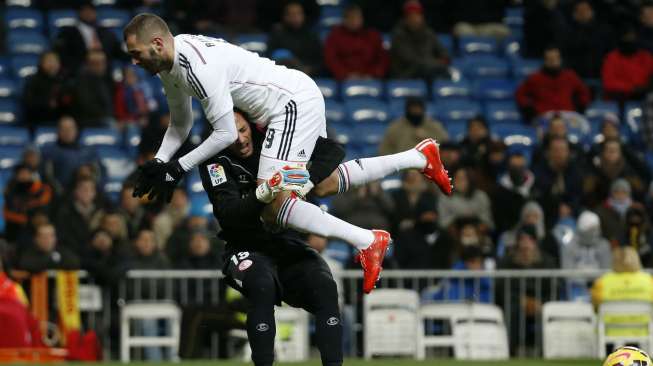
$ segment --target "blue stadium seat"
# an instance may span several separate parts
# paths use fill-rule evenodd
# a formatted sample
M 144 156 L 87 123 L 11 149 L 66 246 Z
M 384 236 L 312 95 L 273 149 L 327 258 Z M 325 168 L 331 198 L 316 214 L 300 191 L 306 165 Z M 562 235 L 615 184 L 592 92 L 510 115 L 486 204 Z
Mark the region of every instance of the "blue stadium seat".
M 134 160 L 123 150 L 117 147 L 107 146 L 97 146 L 96 151 L 101 163 L 105 170 L 106 174 L 109 179 L 125 179 L 136 167 Z
M 319 78 L 314 80 L 322 93 L 322 94 L 325 99 L 339 99 L 339 92 L 338 83 L 334 79 L 324 78 Z
M 0 79 L 0 98 L 15 98 L 19 97 L 18 86 L 16 82 L 14 80 L 10 79 Z
M 204 215 L 208 217 L 213 215 L 213 207 L 210 202 L 206 193 L 202 192 L 200 193 L 194 193 L 189 195 L 190 207 L 190 212 L 200 212 L 204 214 Z
M 341 122 L 329 122 L 327 126 L 328 126 L 335 135 L 334 140 L 341 144 L 346 145 L 350 144 L 354 136 L 354 128 L 351 124 L 340 121 Z
M 39 127 L 35 130 L 34 137 L 34 142 L 37 147 L 42 148 L 43 146 L 55 143 L 57 139 L 57 131 L 56 127 L 51 127 Z
M 384 49 L 386 50 L 390 50 L 392 45 L 392 35 L 388 33 L 383 33 L 382 36 L 382 44 Z
M 492 37 L 474 36 L 461 36 L 458 41 L 459 47 L 459 51 L 460 55 L 479 54 L 485 54 L 492 55 L 497 53 L 498 47 L 496 39 Z
M 101 8 L 97 10 L 97 25 L 108 28 L 122 28 L 130 21 L 131 17 L 128 11 L 111 8 Z
M 354 130 L 354 134 L 350 142 L 358 146 L 359 149 L 364 149 L 370 145 L 376 146 L 380 143 L 384 135 L 387 126 L 383 123 L 375 122 L 363 122 L 355 125 Z
M 523 15 L 523 7 L 507 7 L 505 11 L 503 22 L 508 26 L 512 28 L 513 27 L 522 27 L 524 22 Z
M 126 150 L 133 156 L 136 156 L 141 139 L 141 130 L 139 126 L 133 125 L 131 124 L 126 127 L 124 134 L 124 142 Z
M 204 112 L 200 101 L 194 98 L 193 97 L 191 104 L 193 119 L 194 126 L 195 125 L 204 123 Z
M 186 191 L 190 193 L 200 193 L 204 192 L 200 174 L 197 167 L 194 167 L 190 172 L 186 174 Z
M 40 11 L 29 8 L 8 8 L 5 14 L 5 25 L 8 30 L 10 35 L 14 30 L 21 29 L 27 29 L 42 32 L 43 28 L 43 16 Z
M 492 55 L 470 55 L 456 62 L 465 76 L 472 79 L 487 78 L 504 78 L 508 76 L 509 71 L 509 67 L 506 60 Z
M 463 80 L 455 82 L 447 80 L 436 80 L 433 84 L 432 90 L 433 90 L 434 99 L 436 102 L 441 99 L 453 98 L 458 99 L 469 98 L 471 95 L 471 89 L 470 85 L 467 81 Z
M 267 49 L 267 42 L 268 38 L 267 34 L 261 33 L 256 34 L 243 34 L 236 37 L 234 41 L 235 44 L 249 51 L 255 52 L 262 55 L 266 53 Z
M 190 143 L 194 145 L 199 145 L 203 140 L 202 136 L 205 129 L 205 124 L 203 120 L 199 122 L 194 124 L 191 128 L 189 139 Z
M 589 105 L 585 111 L 585 117 L 592 123 L 600 123 L 603 119 L 606 114 L 610 113 L 618 117 L 619 115 L 619 110 L 618 106 L 616 102 L 600 101 L 595 101 Z
M 504 40 L 502 46 L 503 44 L 503 51 L 505 56 L 510 59 L 517 59 L 521 58 L 520 53 L 522 46 L 521 39 L 513 36 L 510 36 Z
M 513 101 L 492 101 L 485 104 L 485 116 L 487 119 L 489 124 L 491 125 L 499 123 L 508 123 L 521 124 L 521 116 L 517 107 Z
M 440 42 L 442 46 L 446 49 L 450 57 L 454 55 L 455 53 L 454 45 L 454 41 L 452 35 L 447 33 L 438 33 L 437 36 L 438 41 Z
M 516 87 L 513 81 L 506 79 L 483 79 L 475 82 L 474 85 L 474 95 L 477 100 L 513 100 Z
M 537 143 L 537 136 L 536 129 L 533 127 L 521 124 L 509 123 L 498 123 L 490 126 L 491 133 L 503 141 L 507 145 L 520 144 L 518 145 L 532 146 Z
M 13 74 L 15 78 L 21 80 L 37 72 L 38 68 L 38 56 L 34 55 L 18 55 L 12 57 L 10 61 Z
M 14 146 L 0 146 L 0 169 L 9 169 L 13 167 L 18 164 L 21 160 L 23 152 L 23 148 Z
M 87 146 L 106 146 L 121 147 L 121 139 L 120 135 L 116 130 L 109 128 L 87 128 L 81 131 L 80 137 L 80 141 L 82 145 Z
M 517 58 L 512 61 L 512 75 L 515 80 L 520 81 L 524 79 L 533 73 L 539 70 L 542 65 L 542 61 L 537 59 L 525 59 Z
M 325 100 L 325 109 L 326 119 L 328 123 L 337 123 L 345 121 L 346 115 L 344 107 L 341 103 L 331 100 Z
M 467 127 L 467 123 L 463 121 L 453 121 L 455 122 L 450 122 L 445 125 L 447 132 L 449 136 L 449 139 L 455 142 L 459 142 L 463 140 L 466 134 Z
M 21 116 L 20 110 L 18 102 L 14 99 L 0 99 L 0 125 L 7 125 L 16 124 L 20 122 Z
M 68 26 L 74 26 L 77 22 L 78 17 L 77 12 L 73 9 L 61 9 L 59 10 L 51 10 L 48 14 L 48 30 L 50 38 L 54 38 L 61 28 Z
M 320 18 L 318 22 L 320 27 L 324 29 L 325 28 L 330 28 L 336 25 L 339 25 L 342 21 L 343 10 L 342 7 L 336 6 L 321 6 L 320 9 Z
M 29 8 L 33 6 L 34 5 L 32 0 L 6 0 L 5 2 L 5 6 L 9 8 Z
M 111 203 L 115 205 L 119 204 L 120 198 L 120 194 L 122 189 L 123 183 L 123 179 L 112 178 L 108 178 L 103 184 L 102 190 L 105 196 L 109 199 Z
M 351 98 L 381 98 L 383 94 L 383 83 L 379 80 L 348 80 L 341 83 L 341 94 L 344 101 Z
M 405 115 L 405 100 L 399 99 L 394 99 L 389 102 L 390 121 L 396 119 Z M 425 103 L 426 109 L 426 114 L 432 118 L 437 118 L 436 113 L 436 108 L 434 103 L 427 102 Z
M 4 78 L 10 76 L 11 70 L 10 61 L 7 57 L 1 56 L 0 57 L 0 77 Z
M 438 119 L 442 121 L 446 124 L 451 122 L 460 121 L 465 122 L 481 113 L 481 109 L 479 103 L 471 101 L 459 100 L 445 101 L 447 100 L 436 103 Z
M 641 104 L 636 102 L 630 102 L 625 105 L 623 123 L 621 124 L 622 130 L 622 135 L 632 144 L 638 147 L 644 147 L 644 143 L 645 143 L 642 132 L 642 119 L 643 115 L 642 111 Z
M 350 100 L 345 102 L 345 108 L 347 115 L 347 119 L 351 122 L 357 124 L 367 122 L 378 122 L 383 123 L 387 122 L 389 118 L 388 107 L 386 104 L 378 100 L 369 98 L 370 99 L 358 99 Z
M 48 49 L 49 43 L 47 39 L 38 31 L 26 30 L 16 30 L 8 34 L 7 39 L 7 49 L 10 54 L 17 55 L 25 54 L 28 55 L 39 55 Z
M 386 87 L 388 97 L 390 100 L 399 98 L 400 99 L 408 97 L 418 97 L 425 98 L 427 95 L 427 89 L 426 84 L 423 80 L 413 79 L 395 79 L 387 82 Z
M 29 132 L 26 128 L 9 126 L 0 126 L 0 146 L 23 146 L 27 145 L 30 141 L 30 136 Z
M 358 158 L 363 158 L 377 156 L 378 154 L 378 144 L 376 143 L 369 143 L 371 144 L 366 144 L 359 147 L 357 151 L 358 155 Z
M 93 0 L 92 2 L 94 6 L 99 7 L 113 7 L 117 5 L 118 4 L 118 0 Z

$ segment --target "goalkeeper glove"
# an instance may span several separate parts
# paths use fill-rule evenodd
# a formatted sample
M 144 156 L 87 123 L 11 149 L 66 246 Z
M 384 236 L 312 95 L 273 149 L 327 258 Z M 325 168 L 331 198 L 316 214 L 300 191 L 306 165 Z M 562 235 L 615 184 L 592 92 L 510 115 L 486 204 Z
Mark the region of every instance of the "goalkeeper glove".
M 135 186 L 132 196 L 140 198 L 149 193 L 152 189 L 154 185 L 155 181 L 155 177 L 156 173 L 161 165 L 165 164 L 162 160 L 158 159 L 151 159 L 142 165 L 138 167 L 136 174 L 135 182 Z
M 270 179 L 265 181 L 256 188 L 256 197 L 260 202 L 269 203 L 275 198 L 277 193 L 281 191 L 292 191 L 296 192 L 301 190 L 305 184 L 309 181 L 310 176 L 308 170 L 301 168 L 292 168 L 287 166 L 276 172 Z
M 182 179 L 185 172 L 177 160 L 157 165 L 154 174 L 154 183 L 149 196 L 150 199 L 155 199 L 158 197 L 168 203 L 169 203 L 172 197 L 174 190 L 181 179 Z

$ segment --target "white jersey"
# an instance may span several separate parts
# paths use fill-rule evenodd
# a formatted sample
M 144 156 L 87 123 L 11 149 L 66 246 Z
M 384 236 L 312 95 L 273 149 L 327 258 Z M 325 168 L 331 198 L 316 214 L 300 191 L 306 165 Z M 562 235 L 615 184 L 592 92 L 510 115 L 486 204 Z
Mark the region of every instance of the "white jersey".
M 188 135 L 192 126 L 191 97 L 197 98 L 201 103 L 207 119 L 214 129 L 213 143 L 220 146 L 204 146 L 203 151 L 194 151 L 180 159 L 181 166 L 186 170 L 225 148 L 234 141 L 236 137 L 232 111 L 234 106 L 247 113 L 251 121 L 261 126 L 267 125 L 271 116 L 282 112 L 291 98 L 310 78 L 301 72 L 277 65 L 273 61 L 222 40 L 198 35 L 181 34 L 174 37 L 174 61 L 171 70 L 160 72 L 159 76 L 163 83 L 171 115 L 171 123 L 156 158 L 168 161 Z

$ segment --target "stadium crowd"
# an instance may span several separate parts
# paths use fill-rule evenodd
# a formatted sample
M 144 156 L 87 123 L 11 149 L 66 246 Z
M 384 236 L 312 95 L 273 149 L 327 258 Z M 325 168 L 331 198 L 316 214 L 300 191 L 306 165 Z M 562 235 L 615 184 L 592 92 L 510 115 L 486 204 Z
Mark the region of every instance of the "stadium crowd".
M 327 107 L 338 103 L 338 87 L 361 81 L 363 87 L 376 80 L 414 79 L 426 86 L 422 94 L 392 100 L 394 121 L 384 123 L 379 141 L 360 147 L 348 142 L 347 121 L 337 121 L 327 112 L 331 136 L 347 145 L 349 157 L 400 152 L 428 137 L 436 137 L 456 189 L 451 197 L 440 196 L 416 171 L 364 187 L 328 201 L 321 201 L 332 213 L 356 225 L 390 230 L 394 239 L 393 251 L 387 256 L 385 268 L 414 269 L 457 269 L 610 268 L 612 250 L 622 246 L 634 247 L 645 267 L 653 267 L 653 193 L 650 160 L 653 143 L 653 96 L 653 3 L 641 1 L 537 0 L 530 1 L 470 0 L 452 2 L 429 0 L 356 1 L 337 6 L 311 1 L 188 1 L 120 0 L 111 9 L 145 10 L 162 14 L 176 32 L 199 33 L 235 39 L 245 34 L 265 32 L 267 40 L 262 53 L 282 64 L 301 70 L 318 79 L 318 85 L 335 85 L 335 95 L 327 95 Z M 37 72 L 18 80 L 21 110 L 15 126 L 27 128 L 35 139 L 3 176 L 6 259 L 10 268 L 35 273 L 47 269 L 85 269 L 102 284 L 113 284 L 129 269 L 220 269 L 222 244 L 215 234 L 220 228 L 191 182 L 176 190 L 169 206 L 132 198 L 133 183 L 126 171 L 154 156 L 170 119 L 158 81 L 134 68 L 121 47 L 120 29 L 103 27 L 96 19 L 104 9 L 91 2 L 33 0 L 31 9 L 52 13 L 76 7 L 76 22 L 49 32 L 49 46 L 39 56 Z M 433 111 L 445 105 L 484 99 L 468 92 L 446 100 L 437 85 L 466 85 L 482 67 L 464 65 L 479 54 L 463 46 L 466 39 L 481 39 L 478 44 L 505 59 L 531 61 L 535 66 L 523 75 L 505 76 L 501 82 L 511 84 L 507 96 L 498 96 L 526 133 L 497 131 L 501 123 L 488 109 L 465 111 L 462 118 Z M 139 144 L 120 146 L 133 162 L 118 167 L 125 177 L 116 183 L 101 148 L 81 138 L 85 130 L 106 128 Z M 354 267 L 350 246 L 309 236 L 308 241 L 341 267 Z M 12 54 L 11 35 L 21 31 L 5 21 L 5 55 Z M 326 24 L 326 8 L 339 8 L 342 24 Z M 51 143 L 39 143 L 37 136 L 46 127 L 56 135 Z M 523 25 L 510 23 L 510 9 L 523 13 Z M 182 153 L 198 141 L 203 131 L 195 129 Z M 614 108 L 591 114 L 595 105 L 608 105 Z M 632 106 L 643 113 L 632 119 Z M 385 102 L 376 94 L 364 98 Z M 5 15 L 14 9 L 8 0 Z M 480 296 L 459 291 L 461 297 Z

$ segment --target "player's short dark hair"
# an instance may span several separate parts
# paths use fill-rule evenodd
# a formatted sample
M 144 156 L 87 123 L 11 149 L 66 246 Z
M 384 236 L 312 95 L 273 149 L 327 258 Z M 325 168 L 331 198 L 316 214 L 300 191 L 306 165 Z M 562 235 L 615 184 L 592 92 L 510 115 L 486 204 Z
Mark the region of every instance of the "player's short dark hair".
M 140 13 L 133 18 L 123 29 L 123 36 L 125 41 L 129 35 L 134 35 L 142 41 L 144 34 L 153 35 L 161 34 L 159 35 L 171 34 L 167 24 L 163 19 L 156 15 L 151 13 Z

